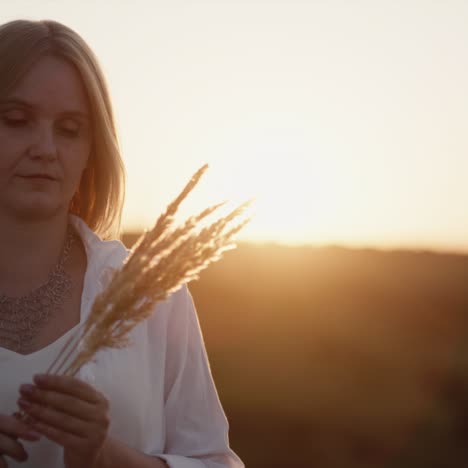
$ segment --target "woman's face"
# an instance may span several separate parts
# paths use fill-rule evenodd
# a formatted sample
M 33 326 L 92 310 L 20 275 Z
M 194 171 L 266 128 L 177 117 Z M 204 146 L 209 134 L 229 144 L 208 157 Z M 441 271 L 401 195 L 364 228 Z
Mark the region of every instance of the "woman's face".
M 35 64 L 12 91 L 0 99 L 0 215 L 22 219 L 46 219 L 67 213 L 69 204 L 79 185 L 80 179 L 90 154 L 92 140 L 89 107 L 84 88 L 77 71 L 68 62 L 52 56 L 45 56 Z

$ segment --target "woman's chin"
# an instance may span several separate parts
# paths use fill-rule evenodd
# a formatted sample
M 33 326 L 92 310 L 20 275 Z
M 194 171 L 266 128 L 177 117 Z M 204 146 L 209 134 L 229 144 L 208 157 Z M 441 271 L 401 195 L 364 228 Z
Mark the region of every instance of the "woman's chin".
M 58 203 L 51 200 L 46 200 L 34 199 L 36 200 L 21 201 L 17 200 L 14 206 L 10 206 L 7 210 L 3 209 L 2 211 L 8 211 L 9 216 L 24 221 L 28 220 L 31 221 L 37 221 L 45 219 L 49 219 L 57 216 L 62 210 L 65 214 L 67 211 L 66 207 Z

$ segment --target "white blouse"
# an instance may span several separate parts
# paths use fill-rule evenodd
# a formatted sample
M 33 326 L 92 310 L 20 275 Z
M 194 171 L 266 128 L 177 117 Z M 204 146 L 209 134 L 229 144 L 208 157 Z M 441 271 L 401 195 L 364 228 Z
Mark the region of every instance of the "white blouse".
M 12 414 L 18 410 L 16 402 L 19 396 L 19 386 L 24 383 L 31 383 L 34 374 L 46 370 L 53 361 L 68 338 L 78 326 L 78 325 L 68 331 L 58 339 L 49 345 L 37 351 L 27 355 L 22 355 L 11 350 L 0 347 L 0 371 L 2 375 L 0 409 L 1 414 Z M 32 467 L 63 467 L 63 450 L 57 445 L 43 437 L 37 442 L 21 441 L 29 457 L 27 462 L 18 462 L 13 459 L 7 458 L 9 468 Z
M 184 287 L 158 306 L 150 318 L 136 326 L 130 335 L 132 343 L 129 348 L 104 350 L 98 353 L 94 361 L 82 367 L 77 377 L 88 382 L 105 394 L 110 402 L 110 436 L 142 452 L 162 458 L 171 468 L 243 468 L 244 464 L 228 445 L 228 424 L 215 388 L 197 315 L 188 289 Z M 87 264 L 81 301 L 81 323 L 88 316 L 95 297 L 108 283 L 112 271 L 120 267 L 129 252 L 119 240 L 103 241 L 78 216 L 70 215 L 70 220 L 82 239 L 87 254 Z M 2 378 L 0 400 L 0 413 L 11 414 L 17 410 L 18 385 L 30 382 L 33 374 L 45 371 L 71 330 L 55 342 L 40 351 L 25 356 L 0 348 L 0 373 L 8 378 L 8 386 Z M 8 459 L 10 467 L 63 468 L 61 448 L 43 438 L 38 442 L 24 444 L 30 456 L 27 462 L 15 465 L 13 460 Z M 48 452 L 50 462 L 44 464 L 44 458 L 37 459 L 29 449 L 34 445 L 42 457 Z M 12 365 L 14 360 L 22 365 Z M 45 448 L 37 444 L 46 444 Z

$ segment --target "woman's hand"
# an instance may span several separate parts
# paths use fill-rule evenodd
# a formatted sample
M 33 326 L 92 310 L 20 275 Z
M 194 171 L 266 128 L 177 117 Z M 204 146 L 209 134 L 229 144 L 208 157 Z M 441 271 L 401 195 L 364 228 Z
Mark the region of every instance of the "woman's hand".
M 21 396 L 17 403 L 32 419 L 31 425 L 33 429 L 64 448 L 64 461 L 67 468 L 93 467 L 96 463 L 107 436 L 109 424 L 109 405 L 107 399 L 99 392 L 90 385 L 74 377 L 58 375 L 37 375 L 33 378 L 36 385 L 21 385 L 20 390 Z
M 5 468 L 8 466 L 4 456 L 8 456 L 20 462 L 27 460 L 28 456 L 22 444 L 16 439 L 23 439 L 29 441 L 39 441 L 40 435 L 32 431 L 31 428 L 14 416 L 4 415 L 0 415 L 0 468 Z

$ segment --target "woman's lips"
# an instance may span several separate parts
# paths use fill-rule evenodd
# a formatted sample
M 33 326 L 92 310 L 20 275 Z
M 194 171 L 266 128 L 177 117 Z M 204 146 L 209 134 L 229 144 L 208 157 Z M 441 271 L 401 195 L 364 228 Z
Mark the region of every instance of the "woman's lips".
M 52 181 L 56 180 L 52 177 L 47 175 L 30 175 L 26 176 L 19 176 L 26 179 L 37 180 L 48 180 Z

